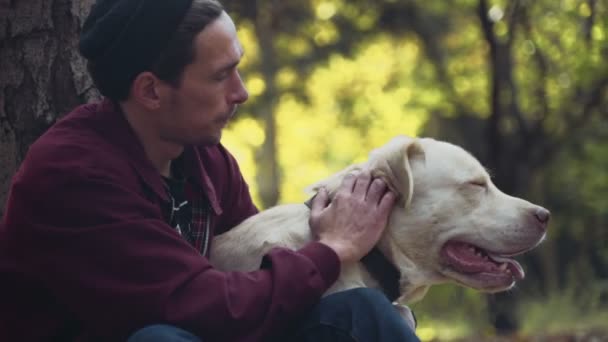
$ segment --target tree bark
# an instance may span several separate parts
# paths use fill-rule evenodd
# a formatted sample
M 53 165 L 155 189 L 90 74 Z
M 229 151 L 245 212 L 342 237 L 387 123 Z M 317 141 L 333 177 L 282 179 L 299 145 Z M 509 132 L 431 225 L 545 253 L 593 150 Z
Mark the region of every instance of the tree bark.
M 261 56 L 261 69 L 266 87 L 261 99 L 259 117 L 264 125 L 265 139 L 260 149 L 256 154 L 257 173 L 256 178 L 260 198 L 263 208 L 268 208 L 278 203 L 280 196 L 280 186 L 281 178 L 276 143 L 277 131 L 275 115 L 277 100 L 279 96 L 275 84 L 275 78 L 278 68 L 273 40 L 275 29 L 275 22 L 280 16 L 273 12 L 278 8 L 274 1 L 259 1 L 255 23 L 256 35 L 259 41 Z
M 0 215 L 2 215 L 12 176 L 25 156 L 28 148 L 55 120 L 78 104 L 98 96 L 86 72 L 85 63 L 78 53 L 77 44 L 81 25 L 94 0 L 30 0 L 12 1 L 4 0 L 0 6 L 0 88 Z

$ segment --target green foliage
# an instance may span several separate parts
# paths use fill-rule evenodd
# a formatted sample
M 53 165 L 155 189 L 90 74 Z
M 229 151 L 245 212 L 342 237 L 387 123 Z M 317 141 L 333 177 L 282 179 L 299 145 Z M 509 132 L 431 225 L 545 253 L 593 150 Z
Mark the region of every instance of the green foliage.
M 441 340 L 450 340 L 470 335 L 476 332 L 487 331 L 491 329 L 487 321 L 484 316 L 486 311 L 486 302 L 484 297 L 477 292 L 471 289 L 467 289 L 454 284 L 443 284 L 431 288 L 423 300 L 410 306 L 415 313 L 419 324 L 417 331 L 420 338 L 424 341 L 428 341 L 436 339 Z
M 522 319 L 523 326 L 522 330 L 525 334 L 532 335 L 540 331 L 551 333 L 576 332 L 587 331 L 594 329 L 605 329 L 605 322 L 608 322 L 608 305 L 600 303 L 600 297 L 608 295 L 608 281 L 595 281 L 588 284 L 582 292 L 578 286 L 569 286 L 563 291 L 551 293 L 544 297 L 527 300 L 522 306 L 520 312 Z M 580 280 L 572 279 L 576 284 Z
M 286 91 L 278 100 L 275 116 L 279 130 L 277 138 L 283 178 L 281 202 L 303 201 L 307 195 L 304 191 L 306 187 L 353 162 L 363 160 L 370 150 L 385 143 L 393 136 L 399 134 L 415 135 L 425 118 L 424 110 L 427 102 L 438 101 L 439 94 L 430 89 L 416 98 L 415 72 L 420 50 L 416 42 L 396 41 L 389 36 L 380 35 L 372 41 L 362 45 L 354 57 L 335 54 L 315 69 L 305 84 L 300 84 L 306 97 L 306 102 Z M 246 160 L 253 160 L 253 152 L 262 144 L 262 139 L 242 138 L 248 135 L 259 136 L 251 120 L 234 123 L 226 132 L 225 143 L 237 151 L 245 161 L 243 168 L 248 179 L 252 180 L 255 172 L 253 161 L 250 165 Z M 251 42 L 244 41 L 243 45 L 248 46 Z M 257 83 L 260 78 L 254 75 L 254 79 Z M 255 182 L 251 186 L 255 193 Z
M 303 201 L 309 195 L 302 191 L 309 185 L 354 162 L 364 159 L 369 151 L 398 134 L 417 135 L 435 131 L 440 138 L 449 136 L 477 154 L 507 191 L 548 207 L 553 213 L 548 239 L 535 251 L 528 254 L 522 261 L 530 273 L 513 295 L 520 301 L 525 299 L 519 310 L 525 331 L 576 326 L 565 323 L 605 319 L 606 298 L 597 295 L 608 276 L 608 123 L 608 5 L 605 1 L 568 0 L 508 1 L 458 0 L 452 1 L 392 0 L 298 0 L 273 7 L 264 2 L 231 2 L 239 25 L 239 35 L 246 51 L 241 70 L 252 97 L 225 133 L 224 142 L 237 156 L 257 203 L 261 203 L 256 175 L 256 157 L 269 133 L 262 118 L 269 109 L 276 124 L 277 158 L 281 172 L 279 203 Z M 451 285 L 433 288 L 422 303 L 416 304 L 426 339 L 460 336 L 470 333 L 490 333 L 485 296 Z M 266 16 L 272 17 L 272 51 L 262 47 L 256 30 Z M 269 56 L 277 62 L 275 70 L 262 67 Z M 479 14 L 480 5 L 486 5 L 487 13 Z M 560 317 L 553 315 L 563 309 L 567 312 Z M 598 317 L 586 316 L 586 308 Z M 488 31 L 481 25 L 487 19 Z

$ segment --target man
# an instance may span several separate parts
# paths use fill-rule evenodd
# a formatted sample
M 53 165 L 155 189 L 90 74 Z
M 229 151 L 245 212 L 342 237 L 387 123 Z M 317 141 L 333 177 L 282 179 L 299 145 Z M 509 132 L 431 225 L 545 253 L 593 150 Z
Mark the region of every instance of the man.
M 58 122 L 33 144 L 14 178 L 0 232 L 0 341 L 251 341 L 282 340 L 299 341 L 416 341 L 414 333 L 381 293 L 365 289 L 347 291 L 320 299 L 339 274 L 340 264 L 354 262 L 364 256 L 379 239 L 395 197 L 380 180 L 372 180 L 368 174 L 347 177 L 336 198 L 328 205 L 327 194 L 321 191 L 311 206 L 311 228 L 317 240 L 297 251 L 276 248 L 267 255 L 259 271 L 247 273 L 221 272 L 212 268 L 206 257 L 213 237 L 257 212 L 236 161 L 220 143 L 221 131 L 248 96 L 237 69 L 243 53 L 233 22 L 216 0 L 98 0 L 84 24 L 79 50 L 88 61 L 91 75 L 105 100 L 79 107 Z

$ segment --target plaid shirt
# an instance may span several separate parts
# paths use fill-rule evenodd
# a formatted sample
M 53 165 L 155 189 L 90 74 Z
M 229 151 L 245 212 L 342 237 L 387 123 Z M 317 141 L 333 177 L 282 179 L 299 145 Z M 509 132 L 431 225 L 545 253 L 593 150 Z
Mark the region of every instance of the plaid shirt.
M 165 178 L 165 185 L 170 201 L 166 203 L 164 212 L 167 223 L 177 230 L 176 231 L 202 255 L 207 256 L 209 251 L 210 229 L 211 219 L 209 202 L 204 192 L 197 186 L 186 180 L 177 180 Z

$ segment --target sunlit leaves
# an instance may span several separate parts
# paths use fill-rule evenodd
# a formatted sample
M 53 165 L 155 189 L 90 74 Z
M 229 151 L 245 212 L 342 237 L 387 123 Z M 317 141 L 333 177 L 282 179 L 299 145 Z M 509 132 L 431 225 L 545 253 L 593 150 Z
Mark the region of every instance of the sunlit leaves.
M 283 201 L 301 200 L 304 195 L 302 191 L 308 185 L 351 163 L 365 159 L 369 150 L 386 142 L 388 138 L 398 134 L 415 135 L 424 117 L 421 112 L 408 113 L 408 105 L 413 93 L 411 75 L 419 50 L 414 46 L 406 44 L 397 45 L 386 37 L 365 48 L 353 59 L 336 55 L 331 58 L 326 66 L 321 66 L 311 75 L 306 88 L 310 103 L 308 105 L 288 96 L 281 99 L 277 112 L 279 131 L 280 158 L 284 177 Z M 395 77 L 400 80 L 389 86 L 388 81 Z
M 591 9 L 588 3 L 586 2 L 581 2 L 578 7 L 578 12 L 581 17 L 588 17 L 592 14 Z
M 316 6 L 316 15 L 319 19 L 323 20 L 327 20 L 334 16 L 336 13 L 336 5 L 332 2 L 327 1 L 323 1 Z
M 335 25 L 330 21 L 322 21 L 315 25 L 310 28 L 313 34 L 313 39 L 317 46 L 323 46 L 331 44 L 335 42 L 339 37 L 339 33 Z
M 222 143 L 228 147 L 239 163 L 241 170 L 250 184 L 250 189 L 255 203 L 260 203 L 255 184 L 252 180 L 255 178 L 256 166 L 254 155 L 255 151 L 261 146 L 264 138 L 264 131 L 261 123 L 253 119 L 249 116 L 231 122 L 225 132 L 222 138 Z M 245 113 L 239 113 L 238 115 Z
M 464 115 L 484 118 L 492 115 L 491 96 L 492 67 L 489 45 L 480 26 L 478 11 L 479 0 L 432 1 L 414 0 L 366 1 L 362 0 L 310 0 L 301 2 L 300 16 L 281 18 L 280 23 L 290 29 L 272 32 L 278 69 L 273 71 L 276 107 L 273 113 L 277 123 L 278 157 L 282 173 L 280 202 L 302 201 L 308 196 L 302 192 L 304 188 L 351 163 L 365 159 L 368 152 L 398 134 L 416 135 L 430 113 L 456 117 Z M 594 84 L 608 73 L 608 2 L 596 0 L 593 17 L 587 0 L 488 0 L 487 18 L 491 19 L 498 44 L 513 44 L 499 51 L 503 71 L 513 71 L 503 79 L 500 92 L 501 109 L 505 112 L 499 123 L 502 132 L 516 137 L 521 127 L 511 111 L 518 110 L 527 122 L 538 123 L 542 128 L 538 143 L 567 136 L 572 129 L 565 118 L 579 116 Z M 607 191 L 605 142 L 581 143 L 580 158 L 565 157 L 545 166 L 528 178 L 550 179 L 552 191 L 545 190 L 545 201 L 554 205 L 561 200 L 576 200 L 578 204 L 563 203 L 556 214 L 558 227 L 573 234 L 573 239 L 580 239 L 584 232 L 595 232 L 589 227 L 587 215 L 600 223 L 605 222 L 607 201 L 601 196 Z M 248 118 L 230 125 L 223 141 L 237 154 L 255 196 L 253 155 L 260 147 L 264 138 L 263 124 Z M 260 73 L 260 57 L 252 25 L 240 25 L 239 34 L 247 52 L 241 68 L 252 97 L 243 109 L 255 116 L 259 98 L 265 98 L 268 87 Z M 427 325 L 426 336 L 440 336 Z M 480 136 L 474 141 L 484 144 L 488 137 Z M 383 27 L 380 18 L 392 22 Z M 298 6 L 290 2 L 289 9 L 296 10 Z M 591 128 L 601 132 L 597 123 Z M 571 141 L 562 141 L 562 145 L 571 145 Z M 516 140 L 504 140 L 509 145 Z
M 428 97 L 428 93 L 416 87 L 415 72 L 420 61 L 420 50 L 414 41 L 397 40 L 384 36 L 365 44 L 353 58 L 337 55 L 332 56 L 326 64 L 320 64 L 301 87 L 305 87 L 308 101 L 303 103 L 299 98 L 286 94 L 278 100 L 275 116 L 277 121 L 279 158 L 283 176 L 281 202 L 301 201 L 307 196 L 303 191 L 306 187 L 353 162 L 364 160 L 370 150 L 384 143 L 397 134 L 415 135 L 426 117 L 425 107 L 429 101 L 439 101 L 439 97 Z M 252 134 L 259 138 L 260 128 L 247 119 L 228 128 L 226 135 L 225 144 L 239 146 L 242 155 L 249 148 L 259 148 L 262 139 L 245 140 L 236 136 Z M 277 83 L 287 86 L 295 82 L 295 73 L 288 67 L 277 73 Z M 248 179 L 254 179 L 254 169 L 245 162 L 243 169 Z M 251 73 L 253 85 L 260 78 Z M 256 185 L 252 182 L 251 186 L 255 193 Z
M 599 25 L 595 25 L 592 30 L 592 35 L 594 40 L 598 42 L 602 42 L 603 41 L 606 39 L 606 33 L 605 28 Z
M 242 69 L 246 69 L 251 66 L 259 62 L 259 47 L 257 39 L 255 36 L 255 32 L 253 28 L 251 23 L 247 21 L 244 21 L 240 23 L 239 22 L 237 34 L 245 53 L 244 57 L 241 62 L 239 66 Z
M 453 26 L 458 28 L 447 33 L 441 41 L 448 75 L 452 80 L 455 93 L 459 98 L 466 99 L 467 106 L 480 117 L 485 117 L 489 114 L 488 100 L 489 80 L 488 67 L 488 47 L 483 38 L 477 21 L 474 15 L 474 7 L 469 12 L 464 11 L 452 19 Z M 433 76 L 434 81 L 437 82 L 437 78 Z
M 487 14 L 491 21 L 493 22 L 497 22 L 504 18 L 504 11 L 500 6 L 496 5 L 493 5 L 489 10 Z
M 353 23 L 356 28 L 362 31 L 367 31 L 373 29 L 377 22 L 379 14 L 375 6 L 367 5 L 369 6 L 362 6 L 351 1 L 342 1 L 342 6 L 340 10 L 340 14 Z
M 280 69 L 276 76 L 275 81 L 276 85 L 281 89 L 287 89 L 293 87 L 297 85 L 298 77 L 296 72 L 293 68 L 285 67 Z
M 277 48 L 280 52 L 288 57 L 299 57 L 311 54 L 313 51 L 313 47 L 312 40 L 309 36 L 299 35 L 290 35 L 281 33 L 277 33 L 277 37 L 275 43 Z
M 311 23 L 311 24 L 307 29 L 312 37 L 317 46 L 325 46 L 333 43 L 339 38 L 340 34 L 337 28 L 331 20 L 342 5 L 341 1 L 325 0 L 317 0 L 312 1 L 315 9 L 315 13 L 318 20 Z
M 255 96 L 253 97 L 259 96 L 265 92 L 266 86 L 265 82 L 262 76 L 263 75 L 255 74 L 250 74 L 248 78 L 245 81 L 246 86 L 249 92 L 250 96 Z
M 309 56 L 314 59 L 316 49 L 338 42 L 350 32 L 339 32 L 336 20 L 351 20 L 359 30 L 372 29 L 377 22 L 381 4 L 356 1 L 332 0 L 315 0 L 310 3 L 314 17 L 294 33 L 277 32 L 274 42 L 277 54 L 283 62 L 274 77 L 275 85 L 280 92 L 275 115 L 279 126 L 279 152 L 285 187 L 281 201 L 298 200 L 304 185 L 355 160 L 364 158 L 364 152 L 383 142 L 389 136 L 400 133 L 415 134 L 429 112 L 438 112 L 445 116 L 458 115 L 451 96 L 461 100 L 472 113 L 483 118 L 490 113 L 488 48 L 476 18 L 477 0 L 459 0 L 452 5 L 442 2 L 416 2 L 423 10 L 449 19 L 451 29 L 439 39 L 450 84 L 443 83 L 434 65 L 427 59 L 418 36 L 378 34 L 355 47 L 353 57 L 336 53 L 318 62 L 307 74 L 302 75 L 298 65 L 290 65 L 288 60 Z M 497 37 L 513 34 L 512 59 L 518 103 L 527 119 L 543 119 L 550 132 L 558 133 L 568 129 L 558 114 L 570 99 L 576 85 L 588 85 L 604 62 L 605 46 L 596 42 L 605 42 L 607 22 L 605 5 L 599 2 L 595 22 L 591 28 L 592 45 L 584 39 L 583 22 L 589 15 L 588 2 L 575 0 L 520 2 L 525 8 L 527 25 L 521 20 L 511 28 L 507 23 L 513 3 L 505 0 L 489 1 L 488 17 L 492 19 Z M 258 48 L 251 23 L 239 24 L 239 36 L 247 52 L 242 65 L 246 75 L 245 79 L 254 103 L 267 87 L 262 76 L 255 72 L 260 65 Z M 505 120 L 502 124 L 510 127 L 507 131 L 517 129 L 516 122 Z M 307 163 L 299 163 L 294 156 L 306 156 Z M 301 92 L 304 97 L 290 95 L 291 91 Z M 448 95 L 450 86 L 455 95 Z

